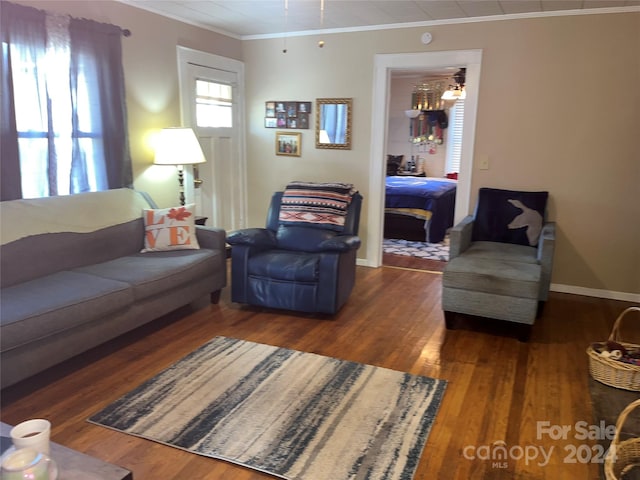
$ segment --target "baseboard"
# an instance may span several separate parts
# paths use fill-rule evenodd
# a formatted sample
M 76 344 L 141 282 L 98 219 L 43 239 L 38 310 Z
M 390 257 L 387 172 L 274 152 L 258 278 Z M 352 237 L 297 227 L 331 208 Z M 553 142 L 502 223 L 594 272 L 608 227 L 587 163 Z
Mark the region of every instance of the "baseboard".
M 636 302 L 640 303 L 640 294 L 612 291 L 582 287 L 570 285 L 556 284 L 552 283 L 550 286 L 550 290 L 556 292 L 573 294 L 594 297 L 616 300 L 631 302 Z
M 621 292 L 590 288 L 577 286 L 551 283 L 550 290 L 555 292 L 564 293 L 594 297 L 615 300 L 640 303 L 640 294 L 625 292 Z M 376 268 L 377 266 L 372 264 L 368 259 L 363 259 L 359 258 L 355 261 L 358 266 L 362 266 Z

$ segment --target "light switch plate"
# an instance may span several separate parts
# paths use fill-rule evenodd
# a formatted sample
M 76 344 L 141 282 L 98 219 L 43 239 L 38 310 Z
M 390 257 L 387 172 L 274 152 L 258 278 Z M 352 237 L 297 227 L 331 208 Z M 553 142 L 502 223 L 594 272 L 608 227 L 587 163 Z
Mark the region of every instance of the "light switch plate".
M 478 168 L 481 170 L 488 170 L 489 168 L 489 159 L 488 155 L 484 154 L 478 156 Z

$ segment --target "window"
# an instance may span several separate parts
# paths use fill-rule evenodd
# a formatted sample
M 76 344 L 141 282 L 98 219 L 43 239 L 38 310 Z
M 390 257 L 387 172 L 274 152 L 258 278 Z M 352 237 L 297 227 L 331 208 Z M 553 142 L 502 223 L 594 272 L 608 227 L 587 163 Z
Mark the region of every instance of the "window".
M 446 160 L 445 173 L 459 173 L 460 167 L 462 145 L 463 133 L 464 107 L 464 99 L 458 99 L 449 111 L 449 131 L 448 146 L 446 156 Z
M 198 127 L 227 128 L 232 128 L 232 86 L 199 79 L 196 82 L 196 121 Z
M 88 20 L 48 14 L 40 10 L 8 3 L 2 17 L 2 97 L 11 99 L 3 107 L 2 136 L 3 140 L 2 171 L 2 200 L 62 195 L 130 186 L 132 182 L 131 162 L 128 149 L 124 81 L 121 59 L 121 28 Z
M 74 114 L 70 78 L 71 59 L 67 29 L 56 28 L 56 35 L 49 35 L 43 57 L 34 58 L 25 53 L 28 49 L 20 43 L 10 45 L 12 65 L 14 102 L 20 161 L 22 197 L 27 199 L 74 192 L 75 187 L 71 185 L 73 177 L 71 173 L 74 145 L 79 149 L 84 160 L 96 158 L 95 151 L 99 147 L 93 140 L 101 134 L 91 120 L 90 99 L 84 72 L 80 72 L 76 93 L 78 108 L 76 112 L 77 125 L 75 130 L 73 124 Z M 105 173 L 99 162 L 85 162 L 85 176 L 86 184 L 80 191 L 94 191 L 107 189 Z M 55 156 L 56 169 L 50 170 L 48 160 L 50 150 Z

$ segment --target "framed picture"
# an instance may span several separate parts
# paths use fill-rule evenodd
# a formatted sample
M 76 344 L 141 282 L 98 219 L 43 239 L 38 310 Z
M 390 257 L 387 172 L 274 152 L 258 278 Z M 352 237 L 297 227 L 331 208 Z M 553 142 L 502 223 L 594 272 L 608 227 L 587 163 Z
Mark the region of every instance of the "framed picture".
M 265 116 L 268 117 L 275 117 L 276 115 L 276 102 L 270 101 L 265 103 Z
M 287 117 L 292 118 L 292 117 L 296 117 L 297 113 L 297 102 L 286 102 L 286 109 Z
M 298 113 L 297 119 L 296 128 L 303 129 L 308 129 L 309 127 L 309 114 L 307 113 Z
M 301 133 L 281 132 L 276 132 L 276 155 L 291 156 L 295 156 L 299 157 L 301 154 Z
M 298 102 L 298 116 L 301 114 L 307 114 L 311 113 L 311 102 Z
M 312 102 L 284 101 L 265 101 L 265 128 L 296 129 L 310 129 Z

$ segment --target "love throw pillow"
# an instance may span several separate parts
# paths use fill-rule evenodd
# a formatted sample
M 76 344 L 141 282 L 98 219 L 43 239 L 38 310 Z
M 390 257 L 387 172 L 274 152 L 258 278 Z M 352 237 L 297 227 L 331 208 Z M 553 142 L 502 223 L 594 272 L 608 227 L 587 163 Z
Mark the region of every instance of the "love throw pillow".
M 195 217 L 195 204 L 189 204 L 184 206 L 162 209 L 147 209 L 143 210 L 145 226 L 145 247 L 141 252 L 151 252 L 190 249 L 198 249 L 200 248 L 196 238 Z

